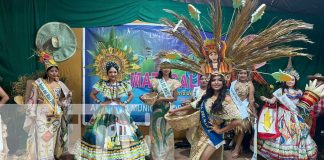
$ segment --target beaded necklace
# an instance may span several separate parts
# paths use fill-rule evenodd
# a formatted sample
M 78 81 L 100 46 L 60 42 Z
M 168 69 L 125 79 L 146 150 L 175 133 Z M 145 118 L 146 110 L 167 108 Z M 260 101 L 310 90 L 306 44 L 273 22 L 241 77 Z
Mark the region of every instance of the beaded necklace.
M 110 91 L 111 95 L 112 102 L 113 101 L 115 101 L 118 97 L 118 92 L 117 94 L 118 90 L 118 87 L 117 82 L 115 82 L 112 84 L 108 82 L 106 82 L 106 84 Z

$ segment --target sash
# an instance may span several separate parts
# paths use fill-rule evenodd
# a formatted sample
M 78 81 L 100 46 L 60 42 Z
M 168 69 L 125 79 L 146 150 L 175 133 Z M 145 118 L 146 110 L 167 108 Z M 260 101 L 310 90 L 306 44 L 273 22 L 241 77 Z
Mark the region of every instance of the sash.
M 233 101 L 238 108 L 241 114 L 241 118 L 244 119 L 248 117 L 249 117 L 249 112 L 248 114 L 247 108 L 249 104 L 249 102 L 247 98 L 243 101 L 242 102 L 240 98 L 237 94 L 235 90 L 235 85 L 237 81 L 236 79 L 235 81 L 233 81 L 230 87 L 230 95 Z
M 55 112 L 57 112 L 54 114 L 60 114 L 62 112 L 60 107 L 57 107 L 57 105 L 52 93 L 46 85 L 41 78 L 40 78 L 35 81 L 35 82 L 38 87 L 43 95 L 44 95 L 45 99 L 49 102 L 50 106 L 51 109 Z
M 163 79 L 165 78 L 160 78 L 162 79 L 158 79 L 159 85 L 163 93 L 166 98 L 169 97 L 173 97 L 171 92 L 165 80 Z
M 300 129 L 299 121 L 297 115 L 299 115 L 298 113 L 298 109 L 294 102 L 288 97 L 286 93 L 282 94 L 282 89 L 280 88 L 273 93 L 273 94 L 281 103 L 283 105 L 287 108 L 293 113 L 295 113 L 291 115 L 294 119 L 296 123 L 296 126 L 295 126 L 297 130 Z
M 171 93 L 170 89 L 167 84 L 164 78 L 160 78 L 162 79 L 158 79 L 159 85 L 163 93 L 165 98 L 169 97 L 173 97 L 172 93 Z M 173 108 L 172 104 L 173 103 L 169 102 L 170 108 L 171 111 Z
M 282 104 L 286 107 L 290 109 L 290 110 L 296 114 L 299 114 L 296 112 L 298 109 L 294 102 L 289 98 L 288 97 L 286 93 L 282 94 L 282 89 L 280 88 L 273 93 L 273 94 L 281 103 Z
M 200 108 L 200 119 L 201 125 L 203 129 L 217 150 L 221 145 L 225 144 L 225 141 L 223 140 L 223 136 L 222 134 L 218 134 L 213 131 L 212 132 L 209 128 L 212 126 L 209 122 L 209 116 L 206 110 L 205 105 L 205 101 L 203 101 Z

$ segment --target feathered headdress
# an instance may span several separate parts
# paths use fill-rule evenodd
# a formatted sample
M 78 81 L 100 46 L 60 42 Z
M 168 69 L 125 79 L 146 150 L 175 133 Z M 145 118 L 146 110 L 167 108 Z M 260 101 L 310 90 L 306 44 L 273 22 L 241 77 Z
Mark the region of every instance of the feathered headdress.
M 175 57 L 175 52 L 163 52 L 158 55 L 159 58 L 169 59 L 159 66 L 190 71 L 197 73 L 204 74 L 214 72 L 215 67 L 218 72 L 229 73 L 236 68 L 246 68 L 253 65 L 263 63 L 270 60 L 282 57 L 301 56 L 312 57 L 308 54 L 298 52 L 304 48 L 302 48 L 285 45 L 287 42 L 300 41 L 311 43 L 304 34 L 293 32 L 297 30 L 308 29 L 312 29 L 314 25 L 300 21 L 291 19 L 287 20 L 281 20 L 260 32 L 257 36 L 247 43 L 242 40 L 245 32 L 253 23 L 259 20 L 262 16 L 266 7 L 264 4 L 257 8 L 258 0 L 237 1 L 233 2 L 234 7 L 234 11 L 230 25 L 226 34 L 225 42 L 221 40 L 222 33 L 222 13 L 220 0 L 210 0 L 209 2 L 211 26 L 214 35 L 213 39 L 204 39 L 199 30 L 187 17 L 178 14 L 172 10 L 164 9 L 167 13 L 171 14 L 180 22 L 177 24 L 166 18 L 162 18 L 161 22 L 174 29 L 163 31 L 177 38 L 183 42 L 197 59 L 193 60 L 188 58 L 178 51 Z M 215 49 L 219 57 L 218 68 L 211 64 L 206 49 L 210 50 Z M 200 13 L 191 4 L 189 8 L 190 15 L 195 15 L 194 17 L 200 17 L 196 15 Z M 185 31 L 177 28 L 181 22 Z M 180 60 L 186 60 L 182 62 L 177 62 Z M 199 19 L 195 19 L 200 23 Z M 189 34 L 188 36 L 185 32 Z
M 130 74 L 131 73 L 140 69 L 140 68 L 141 67 L 136 64 L 137 60 L 132 53 L 132 49 L 121 41 L 115 34 L 115 30 L 111 28 L 109 40 L 106 42 L 97 42 L 97 50 L 95 51 L 88 50 L 88 53 L 90 53 L 94 59 L 93 63 L 87 67 L 94 69 L 91 75 L 97 75 L 100 79 L 105 80 L 109 80 L 109 78 L 107 74 L 107 64 L 109 64 L 109 62 L 113 62 L 119 67 L 118 72 L 117 79 L 119 80 L 123 80 L 127 78 Z

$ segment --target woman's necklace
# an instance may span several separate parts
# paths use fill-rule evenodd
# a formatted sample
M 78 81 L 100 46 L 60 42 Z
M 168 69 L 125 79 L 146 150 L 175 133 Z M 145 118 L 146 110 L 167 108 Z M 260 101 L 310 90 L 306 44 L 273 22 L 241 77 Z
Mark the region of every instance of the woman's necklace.
M 111 87 L 110 88 L 111 95 L 112 101 L 115 101 L 117 98 L 117 93 L 116 95 L 117 91 L 115 94 L 115 88 L 117 84 L 115 83 L 117 82 L 113 83 Z
M 111 100 L 114 101 L 116 100 L 118 95 L 117 94 L 117 90 L 116 92 L 117 86 L 117 82 L 111 83 L 110 84 L 107 80 L 105 83 L 106 83 L 106 87 L 105 88 L 109 89 L 110 97 Z

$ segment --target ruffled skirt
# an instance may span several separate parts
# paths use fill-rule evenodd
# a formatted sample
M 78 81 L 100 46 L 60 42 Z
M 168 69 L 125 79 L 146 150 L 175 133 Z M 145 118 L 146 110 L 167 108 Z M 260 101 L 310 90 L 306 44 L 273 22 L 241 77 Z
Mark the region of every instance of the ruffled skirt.
M 284 106 L 280 106 L 278 109 L 278 126 L 279 136 L 275 138 L 269 139 L 258 139 L 258 146 L 259 154 L 268 159 L 288 159 L 309 160 L 315 160 L 317 156 L 317 147 L 315 143 L 311 137 L 309 133 L 309 128 L 303 119 L 299 116 L 293 113 Z
M 125 108 L 121 106 L 117 105 L 112 105 L 99 108 L 98 112 L 96 113 L 90 121 L 91 125 L 87 126 L 84 134 L 81 141 L 81 155 L 82 159 L 88 159 L 95 160 L 93 159 L 108 160 L 125 159 L 129 160 L 134 159 L 145 159 L 145 156 L 149 153 L 147 145 L 143 139 L 143 136 Z

